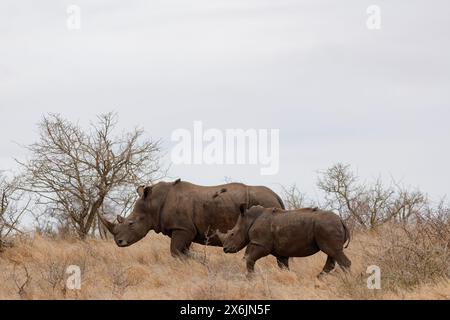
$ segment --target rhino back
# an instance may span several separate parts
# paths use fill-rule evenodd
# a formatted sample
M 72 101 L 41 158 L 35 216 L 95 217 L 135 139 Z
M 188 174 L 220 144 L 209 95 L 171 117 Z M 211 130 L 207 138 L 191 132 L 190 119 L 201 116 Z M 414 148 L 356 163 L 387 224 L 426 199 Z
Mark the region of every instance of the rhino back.
M 248 208 L 255 205 L 260 205 L 266 208 L 278 208 L 285 209 L 284 203 L 280 197 L 273 191 L 271 189 L 264 186 L 250 186 L 248 192 L 249 190 L 249 198 L 250 202 Z
M 271 231 L 273 238 L 273 251 L 280 256 L 284 256 L 293 257 L 293 256 L 302 257 L 311 255 L 319 251 L 319 249 L 315 241 L 315 221 L 317 217 L 317 212 L 301 210 L 299 212 L 295 211 L 288 211 L 283 214 L 274 214 L 272 218 Z

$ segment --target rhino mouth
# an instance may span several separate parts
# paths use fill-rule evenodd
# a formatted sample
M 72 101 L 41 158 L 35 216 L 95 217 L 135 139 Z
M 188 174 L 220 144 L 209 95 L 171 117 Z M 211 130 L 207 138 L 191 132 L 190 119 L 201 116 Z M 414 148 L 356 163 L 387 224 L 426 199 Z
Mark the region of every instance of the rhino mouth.
M 130 242 L 129 244 L 126 240 L 117 240 L 116 243 L 118 247 L 126 247 L 130 246 Z

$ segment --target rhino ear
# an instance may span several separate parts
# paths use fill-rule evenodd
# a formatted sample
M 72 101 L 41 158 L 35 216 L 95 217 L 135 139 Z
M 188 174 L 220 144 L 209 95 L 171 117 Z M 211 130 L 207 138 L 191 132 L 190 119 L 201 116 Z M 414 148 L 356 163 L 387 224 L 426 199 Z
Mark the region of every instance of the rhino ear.
M 174 184 L 172 185 L 176 185 L 181 182 L 181 179 L 180 178 L 178 179 L 172 183 Z
M 137 188 L 137 192 L 140 197 L 142 197 L 144 194 L 145 186 L 140 186 Z
M 149 187 L 141 186 L 137 188 L 137 192 L 140 197 L 145 199 L 151 192 L 152 188 L 153 187 Z
M 247 209 L 247 204 L 243 203 L 242 203 L 239 208 L 240 208 L 240 214 L 243 216 L 245 213 Z
M 122 224 L 125 220 L 125 218 L 119 215 L 117 215 L 117 220 L 119 224 Z

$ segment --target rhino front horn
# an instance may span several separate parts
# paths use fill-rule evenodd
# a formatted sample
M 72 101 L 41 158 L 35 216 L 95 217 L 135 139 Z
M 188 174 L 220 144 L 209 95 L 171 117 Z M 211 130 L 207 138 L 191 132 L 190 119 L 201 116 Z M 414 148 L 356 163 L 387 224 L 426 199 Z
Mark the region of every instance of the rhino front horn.
M 114 228 L 115 224 L 107 220 L 102 214 L 98 213 L 98 216 L 103 225 L 104 225 L 111 234 L 114 234 Z

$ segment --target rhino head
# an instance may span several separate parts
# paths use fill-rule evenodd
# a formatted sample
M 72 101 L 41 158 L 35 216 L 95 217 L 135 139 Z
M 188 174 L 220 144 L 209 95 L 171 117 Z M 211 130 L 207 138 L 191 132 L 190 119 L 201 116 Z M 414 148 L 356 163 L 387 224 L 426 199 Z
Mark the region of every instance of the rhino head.
M 116 244 L 120 247 L 126 247 L 131 245 L 144 238 L 149 231 L 153 228 L 153 222 L 151 218 L 151 208 L 148 199 L 152 191 L 152 187 L 148 187 L 140 186 L 137 190 L 139 197 L 134 206 L 132 213 L 125 218 L 119 215 L 117 217 L 117 223 L 113 223 L 107 220 L 103 215 L 99 214 L 99 219 L 111 234 L 113 234 Z
M 99 219 L 113 236 L 116 243 L 119 247 L 127 247 L 137 242 L 146 236 L 150 230 L 155 230 L 155 232 L 161 232 L 160 220 L 159 215 L 171 186 L 179 183 L 181 179 L 179 179 L 172 183 L 166 182 L 160 182 L 153 186 L 140 186 L 137 190 L 139 197 L 134 206 L 132 213 L 126 217 L 117 216 L 117 223 L 113 223 L 107 220 L 103 215 L 99 214 Z
M 222 243 L 225 253 L 236 253 L 243 249 L 247 245 L 249 241 L 248 235 L 249 227 L 251 222 L 249 218 L 246 214 L 247 210 L 247 204 L 240 204 L 240 214 L 237 221 L 235 225 L 232 229 L 225 233 L 223 233 L 216 229 L 216 234 Z

